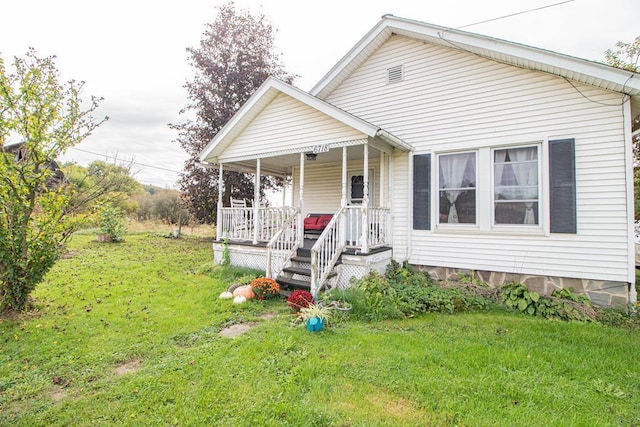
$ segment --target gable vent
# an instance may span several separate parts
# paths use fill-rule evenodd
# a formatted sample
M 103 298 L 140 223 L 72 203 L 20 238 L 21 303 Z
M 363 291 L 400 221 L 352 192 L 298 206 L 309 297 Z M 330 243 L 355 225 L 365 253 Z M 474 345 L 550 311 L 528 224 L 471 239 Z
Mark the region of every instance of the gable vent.
M 403 67 L 402 65 L 398 65 L 387 69 L 387 77 L 388 83 L 392 83 L 402 81 L 403 79 Z

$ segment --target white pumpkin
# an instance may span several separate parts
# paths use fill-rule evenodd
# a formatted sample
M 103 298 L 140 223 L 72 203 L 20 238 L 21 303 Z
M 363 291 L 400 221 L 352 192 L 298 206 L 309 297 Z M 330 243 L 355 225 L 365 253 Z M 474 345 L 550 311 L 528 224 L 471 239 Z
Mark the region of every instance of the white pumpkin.
M 233 303 L 236 304 L 241 304 L 246 302 L 247 300 L 244 296 L 240 295 L 235 297 L 234 296 Z
M 219 297 L 221 299 L 232 299 L 233 297 L 232 293 L 227 291 L 226 292 L 222 292 Z

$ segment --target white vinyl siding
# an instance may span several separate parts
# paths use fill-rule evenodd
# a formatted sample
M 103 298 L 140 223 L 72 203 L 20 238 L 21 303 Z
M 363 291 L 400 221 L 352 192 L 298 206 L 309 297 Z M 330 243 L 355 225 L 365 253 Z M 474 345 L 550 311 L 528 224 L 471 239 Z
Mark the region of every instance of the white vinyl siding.
M 366 136 L 341 122 L 326 115 L 321 112 L 298 101 L 285 94 L 279 94 L 252 122 L 234 141 L 224 152 L 220 157 L 220 161 L 246 156 L 247 154 L 268 156 L 280 152 L 313 146 L 366 138 Z M 251 153 L 247 153 L 247 147 L 251 147 Z
M 436 229 L 432 230 L 414 230 L 407 236 L 411 191 L 407 186 L 407 161 L 403 155 L 393 156 L 394 192 L 391 205 L 394 224 L 394 257 L 402 261 L 409 250 L 409 262 L 416 264 L 602 280 L 629 281 L 629 243 L 626 192 L 624 129 L 620 94 L 577 83 L 580 93 L 561 77 L 502 64 L 465 52 L 394 35 L 327 97 L 327 101 L 392 133 L 413 146 L 416 153 L 432 152 L 436 155 L 447 152 L 477 150 L 483 157 L 478 158 L 479 185 L 490 189 L 491 171 L 490 150 L 507 146 L 540 144 L 541 180 L 540 228 L 533 232 L 493 228 L 491 219 L 491 193 L 479 194 L 479 209 L 485 209 L 489 220 L 473 230 Z M 577 205 L 577 234 L 555 234 L 548 231 L 548 151 L 548 140 L 575 138 Z M 400 63 L 404 65 L 404 80 L 391 85 L 387 83 L 385 69 Z M 432 225 L 438 209 L 434 191 L 432 195 Z M 437 168 L 432 168 L 432 187 L 436 190 Z
M 332 214 L 338 211 L 341 203 L 342 179 L 342 163 L 321 163 L 305 162 L 304 190 L 304 201 L 303 214 L 306 215 L 310 213 L 328 213 Z M 370 173 L 369 191 L 375 201 L 379 200 L 379 167 L 369 167 L 374 172 L 373 177 Z M 293 183 L 293 197 L 294 205 L 298 206 L 299 196 L 299 167 L 295 167 L 295 180 Z M 363 161 L 349 161 L 347 169 L 350 172 L 359 173 L 363 173 Z

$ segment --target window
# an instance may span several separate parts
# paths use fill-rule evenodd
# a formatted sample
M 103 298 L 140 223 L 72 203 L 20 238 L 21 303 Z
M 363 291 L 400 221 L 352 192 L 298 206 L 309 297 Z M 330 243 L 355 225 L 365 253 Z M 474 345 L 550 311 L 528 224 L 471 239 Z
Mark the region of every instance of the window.
M 477 184 L 476 171 L 476 157 L 475 153 L 462 153 L 458 154 L 439 155 L 439 224 L 454 224 L 458 223 L 469 224 L 476 224 L 476 188 Z
M 494 224 L 502 224 L 539 225 L 539 185 L 538 146 L 533 146 L 494 150 Z

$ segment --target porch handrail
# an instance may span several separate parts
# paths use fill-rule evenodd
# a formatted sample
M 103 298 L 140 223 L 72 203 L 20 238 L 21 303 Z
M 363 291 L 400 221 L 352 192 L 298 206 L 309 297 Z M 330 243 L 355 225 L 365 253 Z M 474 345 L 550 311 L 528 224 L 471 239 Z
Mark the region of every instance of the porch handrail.
M 255 219 L 254 215 L 256 211 L 251 207 L 221 207 L 221 223 L 222 237 L 226 237 L 232 240 L 253 240 L 254 236 Z M 295 209 L 290 207 L 275 208 L 273 207 L 261 207 L 257 209 L 258 241 L 263 242 L 269 242 L 277 231 L 282 227 L 286 220 L 294 214 Z
M 298 230 L 296 226 L 299 209 L 296 208 L 287 212 L 291 214 L 283 216 L 283 221 L 277 232 L 272 237 L 267 245 L 267 262 L 265 274 L 267 278 L 275 278 L 280 274 L 293 255 L 299 247 Z M 274 265 L 273 258 L 274 251 L 276 253 L 278 261 Z
M 346 241 L 344 224 L 345 220 L 344 216 L 345 208 L 343 205 L 333 217 L 311 249 L 311 293 L 316 300 L 318 292 L 327 279 L 346 245 Z
M 389 234 L 390 228 L 390 209 L 381 207 L 371 208 L 370 206 L 368 214 L 368 234 L 369 232 L 368 240 L 370 248 L 382 246 L 390 244 L 390 238 Z
M 221 222 L 222 232 L 221 236 L 233 240 L 251 240 L 253 232 L 253 220 L 254 210 L 250 207 L 223 207 L 221 210 L 222 220 Z

